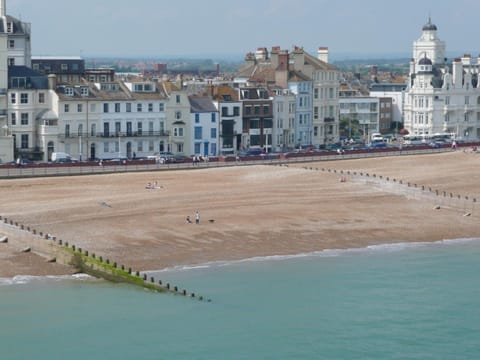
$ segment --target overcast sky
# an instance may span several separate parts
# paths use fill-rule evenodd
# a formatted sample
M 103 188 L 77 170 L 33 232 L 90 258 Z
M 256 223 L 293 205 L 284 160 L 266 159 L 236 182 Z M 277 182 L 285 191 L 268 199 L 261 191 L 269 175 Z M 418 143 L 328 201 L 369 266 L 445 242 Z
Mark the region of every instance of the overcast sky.
M 474 56 L 479 55 L 478 24 L 480 9 L 480 0 L 404 0 L 396 1 L 374 0 L 203 0 L 34 0 L 7 0 L 7 13 L 32 24 L 32 55 L 48 55 L 162 57 L 170 56 L 215 57 L 219 55 L 243 55 L 260 47 L 280 46 L 284 49 L 291 49 L 293 45 L 303 46 L 305 50 L 314 54 L 319 46 L 329 46 L 331 56 L 343 54 L 377 55 L 394 53 L 412 56 L 412 42 L 420 37 L 421 30 L 430 15 L 433 23 L 437 25 L 439 37 L 446 42 L 448 52 L 457 56 L 469 52 Z

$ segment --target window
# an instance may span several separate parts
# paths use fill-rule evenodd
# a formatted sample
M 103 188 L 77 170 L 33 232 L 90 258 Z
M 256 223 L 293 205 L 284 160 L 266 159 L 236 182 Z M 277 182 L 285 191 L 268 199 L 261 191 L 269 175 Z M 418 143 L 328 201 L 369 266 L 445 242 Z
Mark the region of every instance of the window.
M 90 111 L 91 113 L 95 113 L 96 111 L 96 105 L 97 104 L 94 103 L 90 104 Z
M 137 112 L 142 112 L 142 105 L 143 104 L 139 103 L 137 105 Z
M 264 105 L 263 108 L 263 112 L 264 114 L 268 114 L 270 110 L 269 105 Z
M 227 107 L 223 107 L 221 108 L 222 112 L 222 115 L 223 117 L 228 116 L 228 109 Z
M 182 113 L 180 111 L 176 111 L 178 112 L 175 112 L 175 119 L 179 120 L 180 119 L 182 118 Z
M 15 59 L 13 58 L 8 58 L 8 66 L 15 66 Z
M 200 116 L 197 112 L 195 115 L 195 123 L 198 123 L 196 124 L 200 123 Z
M 142 135 L 143 129 L 143 124 L 142 122 L 138 122 L 137 125 L 137 131 L 138 135 Z
M 66 124 L 65 127 L 65 136 L 68 137 L 70 136 L 70 124 Z
M 129 103 L 126 103 L 126 112 L 131 112 L 131 105 L 133 104 Z
M 216 122 L 216 113 L 211 113 L 211 122 L 214 123 Z
M 109 105 L 108 103 L 104 103 L 103 106 L 103 111 L 104 113 L 108 113 L 109 111 Z
M 23 104 L 28 104 L 28 93 L 21 93 L 20 98 L 20 103 Z
M 247 115 L 251 115 L 251 106 L 246 106 L 245 109 L 245 114 Z
M 45 103 L 45 93 L 39 93 L 38 96 L 39 94 L 38 102 L 42 104 Z
M 21 137 L 21 148 L 24 149 L 28 149 L 29 145 L 29 135 L 27 134 L 22 134 Z
M 316 88 L 314 90 L 314 99 L 318 99 L 319 95 L 319 90 L 320 89 Z
M 11 113 L 11 125 L 16 125 L 16 113 L 12 112 L 14 113 Z
M 115 122 L 115 132 L 117 136 L 119 136 L 121 131 L 121 123 L 119 122 Z
M 143 152 L 143 141 L 138 141 L 137 144 L 137 151 L 139 152 Z
M 237 106 L 236 105 L 233 109 L 233 112 L 234 116 L 239 116 L 240 114 L 240 108 Z
M 150 103 L 148 105 L 148 112 L 153 112 L 153 105 L 154 104 Z
M 154 141 L 152 140 L 151 139 L 148 143 L 148 150 L 149 152 L 153 152 L 154 150 Z
M 67 113 L 69 112 L 69 104 L 64 104 L 64 112 Z
M 183 128 L 174 128 L 174 136 L 179 137 L 183 137 Z
M 11 93 L 11 104 L 16 104 L 16 93 Z
M 72 96 L 74 95 L 74 91 L 72 87 L 66 87 L 64 92 L 66 96 Z
M 12 33 L 13 31 L 13 24 L 12 22 L 8 22 L 7 25 L 7 31 L 8 33 Z
M 211 128 L 211 139 L 216 139 L 217 137 L 217 129 L 215 128 Z
M 115 112 L 118 113 L 120 112 L 120 103 L 115 103 Z
M 154 129 L 154 125 L 153 121 L 149 121 L 148 125 L 148 129 L 149 135 L 153 135 Z
M 181 99 L 180 95 L 176 95 L 176 102 L 178 105 L 179 103 L 180 105 Z
M 201 143 L 195 143 L 194 146 L 195 147 L 194 152 L 196 154 L 200 154 L 201 152 Z
M 159 106 L 159 110 L 160 112 L 164 112 L 164 103 L 160 103 Z
M 196 126 L 194 129 L 194 139 L 197 140 L 201 140 L 202 138 L 202 127 L 200 126 Z
M 68 64 L 61 64 L 61 71 L 68 71 Z
M 83 135 L 83 124 L 79 124 L 77 129 L 78 131 L 78 135 L 81 136 Z
M 91 136 L 96 136 L 96 124 L 91 124 Z
M 13 40 L 9 40 L 9 48 L 13 49 L 14 47 L 15 49 L 15 41 Z
M 108 153 L 109 151 L 109 143 L 107 142 L 105 142 L 103 143 L 104 147 L 104 153 Z
M 88 96 L 89 94 L 89 88 L 87 87 L 82 87 L 80 88 L 81 96 Z
M 29 114 L 27 113 L 21 113 L 21 125 L 28 125 L 29 123 Z
M 83 113 L 83 104 L 77 104 L 77 112 L 81 113 L 82 111 Z
M 260 114 L 260 107 L 259 105 L 255 105 L 254 108 L 254 112 L 256 115 Z

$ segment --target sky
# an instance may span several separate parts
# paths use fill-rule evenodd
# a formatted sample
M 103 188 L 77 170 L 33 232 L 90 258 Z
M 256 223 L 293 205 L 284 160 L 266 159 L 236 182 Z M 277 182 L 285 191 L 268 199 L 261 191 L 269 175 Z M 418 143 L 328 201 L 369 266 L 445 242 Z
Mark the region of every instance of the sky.
M 6 0 L 7 14 L 32 24 L 32 54 L 92 57 L 98 56 L 119 57 L 187 57 L 206 58 L 233 57 L 241 61 L 246 53 L 261 47 L 279 46 L 283 49 L 289 50 L 298 45 L 315 56 L 318 47 L 325 46 L 329 48 L 331 58 L 348 57 L 354 58 L 382 56 L 388 54 L 411 57 L 413 41 L 420 37 L 422 28 L 430 16 L 438 31 L 438 36 L 446 42 L 447 52 L 458 56 L 469 53 L 476 57 L 480 52 L 477 27 L 480 10 L 480 0 L 401 0 L 397 1 L 373 0 L 138 0 Z

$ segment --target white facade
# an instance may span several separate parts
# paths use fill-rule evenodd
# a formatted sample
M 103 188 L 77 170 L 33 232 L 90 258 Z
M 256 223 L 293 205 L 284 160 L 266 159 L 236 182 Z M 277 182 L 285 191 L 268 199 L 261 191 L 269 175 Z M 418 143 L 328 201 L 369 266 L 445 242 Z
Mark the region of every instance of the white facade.
M 296 143 L 295 136 L 296 99 L 296 95 L 288 90 L 276 90 L 273 100 L 273 129 L 272 144 L 274 151 L 285 151 L 293 149 Z
M 371 88 L 370 93 L 370 97 L 385 98 L 392 98 L 392 122 L 403 123 L 403 119 L 405 98 L 405 86 L 400 84 L 375 84 L 375 86 Z M 398 88 L 402 88 L 401 90 Z
M 372 133 L 380 133 L 379 124 L 380 119 L 379 110 L 379 98 L 373 97 L 350 97 L 348 98 L 340 98 L 340 119 L 345 120 L 358 122 L 359 129 L 363 135 L 364 141 L 368 141 Z M 350 123 L 348 128 L 352 128 L 353 125 Z
M 437 28 L 430 21 L 423 28 L 421 38 L 414 43 L 414 56 L 410 65 L 410 77 L 405 100 L 404 126 L 412 135 L 431 135 L 437 133 L 450 133 L 459 139 L 470 140 L 480 140 L 480 94 L 479 81 L 480 63 L 479 59 L 466 55 L 461 58 L 454 59 L 451 65 L 445 64 L 445 44 L 437 38 Z
M 313 114 L 312 99 L 313 95 L 312 90 L 313 88 L 311 80 L 303 81 L 296 79 L 293 81 L 289 81 L 288 85 L 290 92 L 296 95 L 296 103 L 295 110 L 296 108 L 295 121 L 295 141 L 296 147 L 302 147 L 304 148 L 313 144 Z

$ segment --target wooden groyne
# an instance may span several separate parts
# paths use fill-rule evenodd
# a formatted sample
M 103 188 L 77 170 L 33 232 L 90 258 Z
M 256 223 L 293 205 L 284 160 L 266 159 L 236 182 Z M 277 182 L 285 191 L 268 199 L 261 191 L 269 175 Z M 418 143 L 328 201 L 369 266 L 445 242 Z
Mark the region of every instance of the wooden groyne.
M 433 209 L 438 210 L 447 208 L 456 210 L 460 212 L 465 216 L 479 215 L 476 213 L 477 201 L 476 197 L 449 192 L 437 189 L 427 185 L 414 183 L 391 177 L 373 173 L 359 171 L 341 170 L 329 168 L 307 167 L 302 168 L 308 170 L 325 172 L 338 175 L 340 182 L 346 182 L 349 177 L 351 179 L 355 178 L 373 182 L 379 184 L 395 184 L 403 188 L 404 193 L 414 198 L 421 197 L 432 200 L 435 204 Z M 288 164 L 282 165 L 288 167 Z
M 45 258 L 47 262 L 56 262 L 65 265 L 74 267 L 79 272 L 87 274 L 97 278 L 101 278 L 116 283 L 124 283 L 163 293 L 169 293 L 203 301 L 212 301 L 203 296 L 179 287 L 146 274 L 104 257 L 84 249 L 61 239 L 49 233 L 42 232 L 32 227 L 22 224 L 4 216 L 0 216 L 0 222 L 21 231 L 19 236 L 23 239 L 22 243 L 27 243 L 29 250 Z

